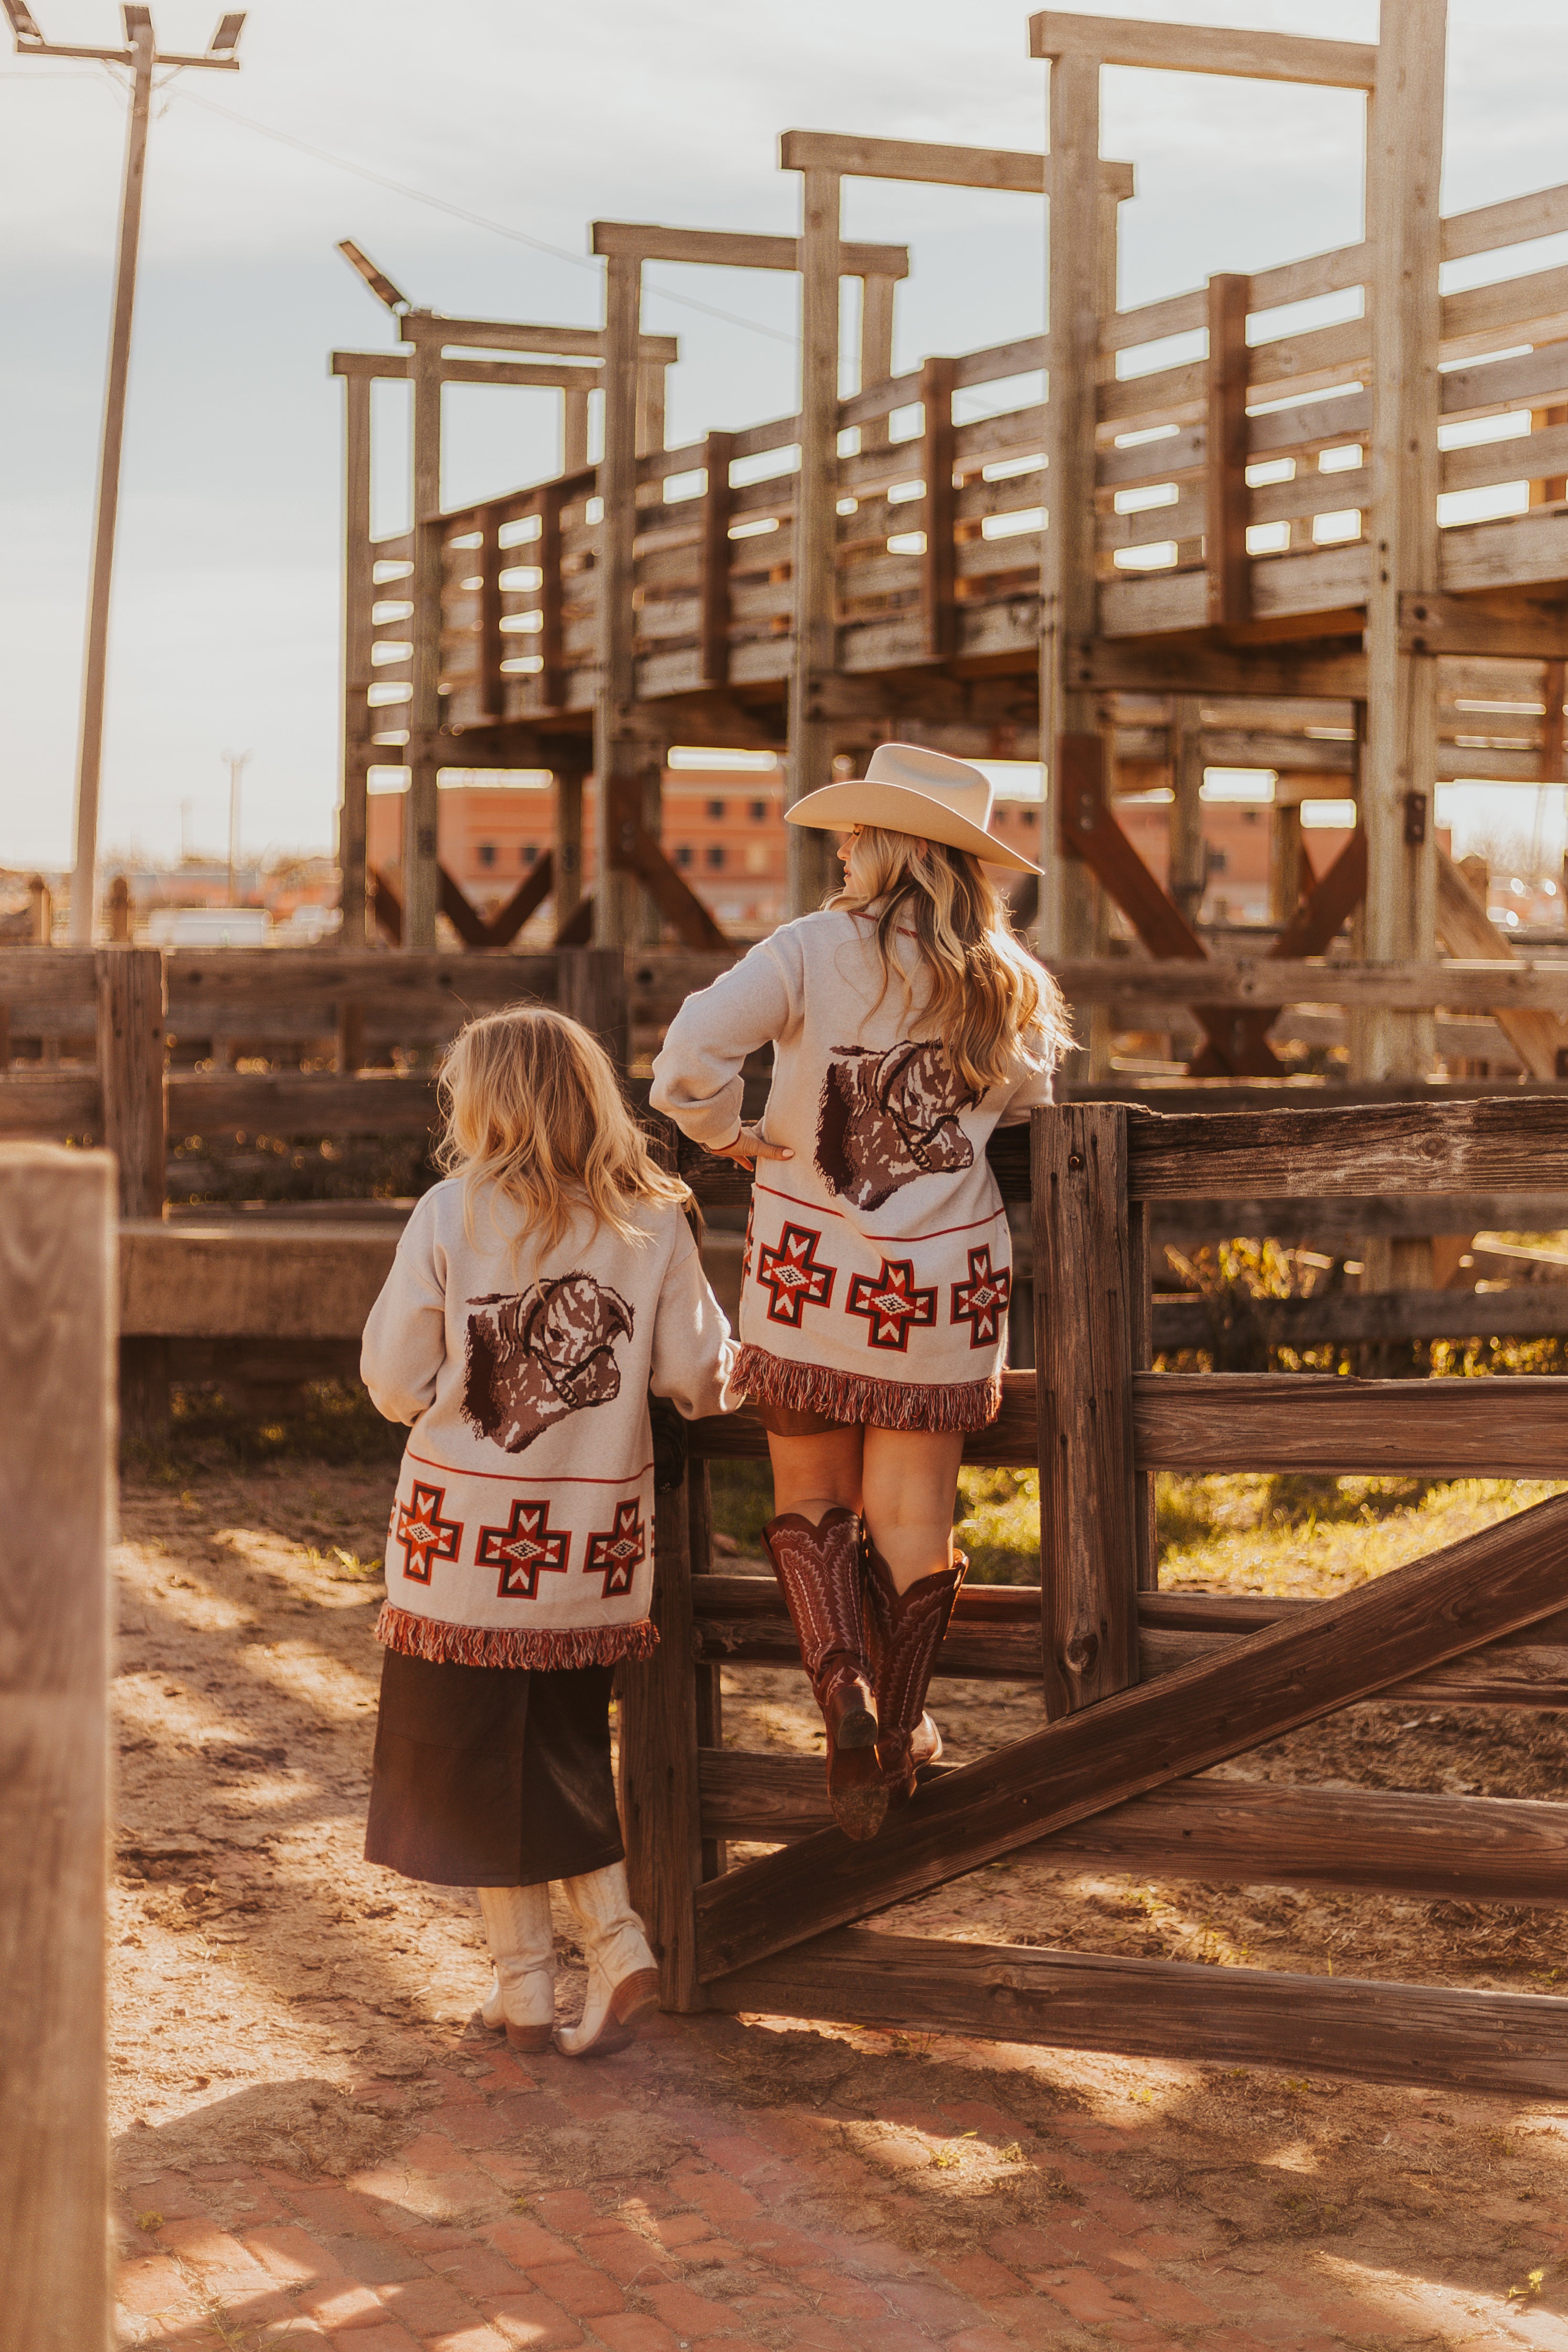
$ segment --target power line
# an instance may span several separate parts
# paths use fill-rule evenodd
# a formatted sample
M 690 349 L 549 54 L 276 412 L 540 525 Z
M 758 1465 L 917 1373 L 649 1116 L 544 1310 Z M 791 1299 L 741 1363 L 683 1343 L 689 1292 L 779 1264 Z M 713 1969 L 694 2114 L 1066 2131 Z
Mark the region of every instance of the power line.
M 575 253 L 326 150 L 289 132 L 263 124 L 184 89 L 171 93 L 178 103 L 199 107 L 254 132 L 408 199 L 549 256 L 601 274 L 600 260 Z M 664 287 L 650 284 L 648 289 L 666 300 L 798 349 L 798 337 Z

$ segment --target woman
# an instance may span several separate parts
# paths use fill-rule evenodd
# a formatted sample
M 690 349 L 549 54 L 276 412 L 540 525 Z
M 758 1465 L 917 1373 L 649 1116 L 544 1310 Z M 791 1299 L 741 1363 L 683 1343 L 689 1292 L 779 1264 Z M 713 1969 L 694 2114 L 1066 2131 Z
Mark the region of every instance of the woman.
M 1059 994 L 1014 937 L 984 865 L 1037 870 L 987 834 L 992 791 L 977 769 L 918 747 L 888 744 L 874 752 L 866 778 L 814 792 L 787 812 L 789 822 L 842 832 L 845 886 L 823 910 L 784 926 L 680 1010 L 655 1066 L 651 1101 L 712 1154 L 755 1164 L 734 1377 L 768 1429 L 777 1513 L 763 1533 L 826 1727 L 828 1790 L 837 1820 L 850 1837 L 871 1837 L 942 1744 L 923 1699 L 967 1563 L 952 1547 L 956 1479 L 965 1433 L 984 1426 L 999 1410 L 1011 1276 L 1008 1224 L 984 1152 L 993 1127 L 1050 1100 L 1052 1069 L 1067 1035 Z M 754 1129 L 740 1122 L 743 1060 L 768 1042 L 775 1051 L 769 1105 Z

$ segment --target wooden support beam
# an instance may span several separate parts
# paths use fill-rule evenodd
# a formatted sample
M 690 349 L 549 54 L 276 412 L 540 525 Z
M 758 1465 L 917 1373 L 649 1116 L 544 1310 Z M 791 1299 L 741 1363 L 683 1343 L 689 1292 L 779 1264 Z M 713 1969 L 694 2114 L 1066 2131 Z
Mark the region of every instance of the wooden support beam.
M 1358 824 L 1322 878 L 1315 881 L 1278 938 L 1268 961 L 1297 961 L 1324 954 L 1364 897 L 1367 867 L 1366 835 Z M 1238 1016 L 1227 1027 L 1224 1055 L 1217 1049 L 1212 1026 L 1205 1045 L 1188 1065 L 1189 1076 L 1206 1076 L 1255 1068 L 1263 1054 L 1272 1054 L 1266 1034 L 1279 1008 Z
M 402 875 L 402 948 L 409 952 L 431 951 L 436 946 L 436 919 L 439 903 L 437 778 L 440 758 L 437 740 L 441 725 L 440 678 L 443 535 L 441 521 L 441 390 L 438 344 L 423 341 L 416 346 L 413 377 L 412 474 L 413 575 L 409 584 L 412 604 L 412 698 L 408 705 L 408 788 L 405 798 Z
M 1331 1885 L 1431 1900 L 1495 1901 L 1557 1907 L 1568 1903 L 1568 1806 L 1547 1802 L 1398 1793 L 1363 1787 L 1323 1789 L 1271 1782 L 1206 1779 L 1174 1782 L 1045 1838 L 1018 1856 L 1048 1867 L 1120 1871 L 1230 1885 Z M 698 1750 L 703 1832 L 766 1843 L 791 1841 L 824 1827 L 831 1817 L 819 1759 L 772 1751 Z
M 740 232 L 676 229 L 650 225 L 595 222 L 592 227 L 592 252 L 637 260 L 795 272 L 802 267 L 798 238 Z M 909 276 L 908 247 L 893 245 L 847 243 L 841 247 L 843 276 L 899 280 Z
M 1378 47 L 1267 32 L 1095 16 L 1049 9 L 1030 18 L 1031 55 L 1053 61 L 1077 58 L 1095 64 L 1208 74 L 1366 90 L 1373 89 L 1379 65 Z
M 1215 2062 L 1558 2102 L 1568 2089 L 1568 2000 L 1242 1969 L 1216 1968 L 847 1930 L 709 1983 L 709 2004 L 718 2010 L 824 2018 L 1009 2042 L 1164 2058 L 1178 2050 L 1190 2063 Z
M 367 697 L 373 676 L 374 561 L 371 551 L 371 379 L 351 378 L 345 383 L 342 658 L 342 737 L 338 851 L 342 918 L 338 942 L 344 948 L 363 948 L 366 942 L 366 875 L 367 778 L 373 754 L 373 720 Z
M 493 948 L 508 947 L 539 907 L 552 894 L 555 885 L 553 854 L 548 847 L 537 859 L 510 898 L 488 921 L 486 944 Z
M 520 351 L 598 361 L 605 355 L 602 331 L 458 318 L 416 309 L 404 315 L 405 340 L 416 345 L 416 359 L 425 346 Z M 676 337 L 645 334 L 638 340 L 638 355 L 653 363 L 670 365 L 679 360 L 679 344 Z
M 705 488 L 703 493 L 699 629 L 702 683 L 711 688 L 729 685 L 731 607 L 730 573 L 731 546 L 729 532 L 733 506 L 730 475 L 734 439 L 732 432 L 709 432 L 705 443 Z
M 595 946 L 559 950 L 557 1002 L 561 1009 L 597 1036 L 623 1076 L 629 1058 L 629 1016 L 624 952 Z
M 816 686 L 837 670 L 836 626 L 840 244 L 840 181 L 837 173 L 814 165 L 802 171 L 803 206 L 800 253 L 802 337 L 799 446 L 793 556 L 794 633 L 789 692 L 789 756 L 785 787 L 785 809 L 810 792 L 831 782 L 834 740 L 831 724 L 816 713 Z M 832 843 L 827 834 L 790 825 L 786 829 L 789 913 L 798 917 L 818 907 L 832 878 Z M 781 151 L 789 153 L 788 134 Z
M 1213 1349 L 1224 1328 L 1234 1339 L 1250 1337 L 1265 1348 L 1302 1349 L 1330 1343 L 1568 1338 L 1568 1284 L 1523 1282 L 1482 1292 L 1459 1289 L 1404 1289 L 1393 1292 L 1327 1292 L 1305 1297 L 1224 1302 L 1198 1297 L 1165 1300 L 1153 1310 L 1154 1344 L 1159 1352 Z
M 957 635 L 954 457 L 955 449 L 952 408 L 955 362 L 949 357 L 928 357 L 921 368 L 923 510 L 925 546 L 921 561 L 921 614 L 924 656 L 931 660 L 947 660 L 956 652 Z
M 890 379 L 893 372 L 895 280 L 889 277 L 868 276 L 861 280 L 861 300 L 858 388 L 862 393 Z M 889 415 L 884 415 L 863 422 L 859 428 L 860 451 L 888 446 L 890 431 Z
M 506 644 L 501 630 L 503 602 L 500 578 L 505 561 L 500 541 L 500 516 L 498 508 L 493 503 L 481 508 L 479 514 L 480 588 L 479 594 L 479 672 L 483 724 L 501 724 L 505 716 L 505 679 L 500 669 Z
M 1252 280 L 1245 275 L 1223 274 L 1209 278 L 1207 289 L 1208 355 L 1208 403 L 1205 467 L 1205 545 L 1210 625 L 1222 630 L 1238 629 L 1252 619 L 1252 577 L 1246 539 L 1251 502 L 1247 479 L 1248 423 L 1247 403 L 1251 363 L 1246 333 Z
M 564 702 L 563 604 L 562 514 L 564 499 L 562 483 L 545 484 L 539 494 L 540 537 L 536 550 L 541 574 L 539 651 L 542 666 L 538 682 L 541 702 L 545 710 L 557 710 Z
M 780 135 L 780 163 L 784 169 L 823 169 L 839 175 L 966 186 L 1037 195 L 1047 189 L 1046 156 L 1030 152 L 863 137 L 858 135 L 791 131 Z M 1121 202 L 1134 194 L 1133 166 L 1111 160 L 1099 164 L 1098 180 L 1102 192 Z
M 9 1832 L 0 1846 L 0 1916 L 5 1922 L 6 1998 L 0 2021 L 0 2074 L 6 2085 L 5 2126 L 0 2134 L 0 2276 L 4 2276 L 5 2337 L 21 2352 L 96 2352 L 110 2339 L 105 2023 L 106 1846 L 109 1832 L 110 1547 L 113 1486 L 114 1168 L 107 1155 L 14 1144 L 0 1151 L 0 1510 L 5 1529 L 6 1637 L 0 1648 L 0 1780 Z
M 1402 593 L 1399 604 L 1400 644 L 1405 650 L 1419 655 L 1556 660 L 1568 656 L 1568 600 L 1548 599 L 1515 592 L 1484 594 L 1460 594 L 1423 590 Z
M 637 350 L 641 299 L 641 268 L 636 259 L 612 256 L 606 262 L 604 420 L 604 455 L 598 478 L 602 505 L 597 575 L 599 669 L 595 708 L 594 769 L 598 781 L 598 878 L 595 901 L 594 937 L 600 948 L 624 948 L 633 943 L 638 897 L 635 873 L 626 855 L 631 837 L 642 824 L 643 778 L 649 750 L 639 723 L 636 688 L 634 595 L 637 472 Z
M 1484 901 L 1472 891 L 1458 866 L 1439 845 L 1436 851 L 1437 871 L 1436 927 L 1445 946 L 1456 956 L 1497 962 L 1517 969 L 1517 956 L 1504 931 L 1490 921 Z M 1568 1075 L 1568 1023 L 1554 1010 L 1516 1008 L 1504 1001 L 1488 1006 L 1532 1076 L 1549 1080 Z
M 1207 887 L 1207 843 L 1204 833 L 1201 793 L 1206 770 L 1202 734 L 1202 705 L 1197 696 L 1181 695 L 1174 697 L 1171 734 L 1173 801 L 1169 836 L 1170 895 L 1184 920 L 1194 932 Z
M 931 1786 L 870 1844 L 854 1845 L 834 1829 L 728 1874 L 698 1895 L 700 1976 L 707 1982 L 950 1880 L 1041 1836 L 1173 1780 L 1189 1777 L 1505 1633 L 1560 1611 L 1568 1570 L 1568 1497 L 1559 1497 L 1301 1613 L 1287 1626 L 1264 1629 L 1215 1655 L 1065 1717 Z
M 701 1873 L 697 1722 L 691 1658 L 691 1594 L 688 1492 L 684 1483 L 655 1496 L 655 1580 L 651 1612 L 660 1640 L 650 1659 L 626 1662 L 620 1670 L 620 1793 L 631 1895 L 659 1964 L 661 2005 L 668 2011 L 689 2014 L 707 2005 L 698 1980 L 694 1895 Z
M 1135 1526 L 1137 1521 L 1131 1412 L 1134 1344 L 1126 1177 L 1127 1111 L 1117 1105 L 1066 1106 L 1033 1114 L 1031 1140 L 1037 1432 L 1041 1507 L 1041 1598 L 1046 1709 L 1053 1718 L 1093 1705 L 1129 1685 L 1137 1676 Z
M 102 1143 L 114 1155 L 118 1169 L 120 1214 L 132 1217 L 158 1216 L 163 1213 L 165 1185 L 165 982 L 163 953 L 155 949 L 115 948 L 96 951 L 98 1076 L 102 1106 Z
M 439 368 L 441 383 L 563 390 L 574 397 L 580 389 L 583 397 L 599 383 L 598 370 L 590 365 L 552 366 L 520 362 L 442 357 Z M 332 352 L 329 373 L 353 381 L 408 381 L 416 362 L 410 352 Z
M 1223 695 L 1317 698 L 1338 700 L 1365 698 L 1365 660 L 1357 643 L 1348 647 L 1342 640 L 1307 640 L 1287 646 L 1275 643 L 1226 646 L 1197 632 L 1185 635 L 1131 641 L 1089 635 L 1072 640 L 1066 656 L 1069 680 L 1078 689 Z
M 1371 498 L 1363 523 L 1374 554 L 1368 573 L 1365 639 L 1368 677 L 1359 820 L 1368 837 L 1363 950 L 1371 962 L 1429 961 L 1435 949 L 1436 919 L 1436 825 L 1431 817 L 1437 770 L 1436 672 L 1432 662 L 1405 648 L 1400 624 L 1402 595 L 1436 591 L 1441 573 L 1437 520 L 1441 233 L 1438 205 L 1443 142 L 1447 0 L 1405 0 L 1384 16 L 1367 127 L 1366 210 L 1372 271 L 1370 289 L 1372 427 L 1368 450 Z M 1371 1078 L 1423 1075 L 1432 1057 L 1431 1024 L 1419 1016 L 1373 1015 L 1363 1025 L 1354 1076 Z
M 554 840 L 552 854 L 557 947 L 568 943 L 562 936 L 564 928 L 576 919 L 583 903 L 583 863 L 584 775 L 581 770 L 556 768 L 554 781 Z

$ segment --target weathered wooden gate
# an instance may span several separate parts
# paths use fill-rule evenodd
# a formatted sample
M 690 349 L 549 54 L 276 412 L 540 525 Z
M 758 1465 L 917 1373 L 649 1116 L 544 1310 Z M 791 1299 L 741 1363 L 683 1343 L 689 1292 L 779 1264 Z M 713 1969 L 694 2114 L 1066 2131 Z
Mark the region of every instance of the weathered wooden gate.
M 622 1718 L 623 1793 L 636 1893 L 660 1955 L 664 2004 L 943 2030 L 1016 2042 L 1254 2063 L 1550 2096 L 1568 2090 L 1568 2000 L 1122 1958 L 889 1934 L 853 1924 L 1008 1853 L 1203 1879 L 1375 1888 L 1397 1895 L 1568 1904 L 1568 1804 L 1204 1780 L 1204 1770 L 1352 1702 L 1384 1695 L 1460 1704 L 1568 1708 L 1568 1496 L 1551 1500 L 1352 1591 L 1318 1603 L 1158 1592 L 1152 1493 L 1156 1470 L 1546 1476 L 1568 1475 L 1568 1379 L 1520 1377 L 1441 1381 L 1151 1372 L 1148 1211 L 1156 1200 L 1475 1192 L 1559 1181 L 1568 1149 L 1568 1102 L 1499 1097 L 1468 1104 L 1167 1115 L 1108 1104 L 1060 1107 L 997 1139 L 991 1155 L 1005 1198 L 1033 1202 L 1037 1371 L 1009 1373 L 1001 1418 L 967 1450 L 973 1462 L 1041 1465 L 1042 1587 L 973 1589 L 962 1597 L 938 1672 L 1042 1684 L 1041 1729 L 975 1762 L 935 1773 L 873 1843 L 852 1845 L 829 1822 L 818 1759 L 742 1753 L 721 1745 L 721 1662 L 792 1663 L 791 1629 L 773 1581 L 713 1573 L 706 1456 L 766 1453 L 761 1427 L 747 1416 L 698 1425 L 686 1486 L 659 1498 L 656 1606 L 662 1646 L 626 1679 Z M 710 1202 L 745 1189 L 750 1178 L 709 1160 L 689 1172 Z M 724 1840 L 781 1841 L 776 1852 L 726 1870 Z

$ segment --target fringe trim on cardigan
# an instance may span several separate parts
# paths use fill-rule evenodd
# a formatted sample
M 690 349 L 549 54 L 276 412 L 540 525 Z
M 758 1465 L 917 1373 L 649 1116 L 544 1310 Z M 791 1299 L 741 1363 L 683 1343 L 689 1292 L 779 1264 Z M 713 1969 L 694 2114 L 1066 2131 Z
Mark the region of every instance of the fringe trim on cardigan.
M 749 1344 L 738 1351 L 732 1385 L 750 1398 L 799 1411 L 815 1412 L 847 1424 L 925 1432 L 971 1431 L 984 1428 L 995 1419 L 1002 1403 L 1002 1374 L 964 1383 L 942 1385 L 869 1378 L 816 1364 L 784 1359 Z
M 658 1644 L 658 1630 L 649 1619 L 618 1625 L 527 1630 L 453 1624 L 419 1615 L 384 1601 L 375 1627 L 375 1639 L 388 1649 L 433 1663 L 552 1671 L 579 1668 L 593 1664 L 613 1665 L 624 1658 L 645 1659 L 652 1656 Z

